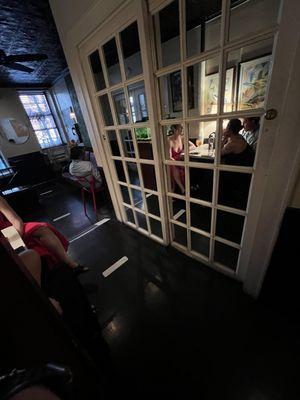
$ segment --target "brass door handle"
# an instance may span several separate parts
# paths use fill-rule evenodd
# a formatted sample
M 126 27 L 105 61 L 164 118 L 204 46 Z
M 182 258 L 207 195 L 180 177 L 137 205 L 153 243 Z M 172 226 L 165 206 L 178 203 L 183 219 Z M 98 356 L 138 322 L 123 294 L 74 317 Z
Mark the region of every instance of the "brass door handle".
M 265 114 L 265 119 L 268 120 L 272 120 L 276 118 L 278 113 L 277 114 L 277 110 L 272 108 L 270 109 L 268 109 Z

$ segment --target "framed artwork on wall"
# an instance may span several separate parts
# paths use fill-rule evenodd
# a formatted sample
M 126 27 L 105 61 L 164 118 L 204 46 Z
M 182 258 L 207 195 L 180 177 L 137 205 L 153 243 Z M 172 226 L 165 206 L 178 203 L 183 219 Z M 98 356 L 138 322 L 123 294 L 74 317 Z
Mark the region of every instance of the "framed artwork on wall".
M 239 73 L 238 100 L 238 110 L 258 108 L 263 108 L 265 100 L 265 96 L 267 85 L 271 61 L 271 54 L 263 57 L 257 58 L 240 64 Z
M 204 78 L 202 96 L 202 101 L 201 114 L 213 114 L 217 113 L 218 100 L 219 80 L 219 72 L 214 74 L 206 75 Z M 229 68 L 226 72 L 225 94 L 224 97 L 224 111 L 229 112 L 233 110 L 233 92 L 234 72 L 234 68 Z
M 174 113 L 177 112 L 181 112 L 182 110 L 182 100 L 181 79 L 181 71 L 177 71 L 170 74 L 171 95 L 172 101 L 172 110 Z

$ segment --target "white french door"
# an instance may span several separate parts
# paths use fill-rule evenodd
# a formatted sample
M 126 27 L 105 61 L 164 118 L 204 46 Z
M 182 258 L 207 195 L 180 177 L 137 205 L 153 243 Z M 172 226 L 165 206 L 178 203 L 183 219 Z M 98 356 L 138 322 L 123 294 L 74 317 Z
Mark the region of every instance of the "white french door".
M 80 54 L 92 107 L 98 124 L 105 159 L 112 178 L 114 191 L 123 222 L 164 244 L 170 244 L 179 250 L 237 279 L 243 279 L 249 256 L 250 231 L 254 229 L 253 203 L 255 184 L 263 174 L 263 159 L 267 159 L 274 143 L 266 139 L 268 124 L 277 114 L 269 110 L 266 121 L 264 116 L 269 105 L 278 102 L 272 71 L 276 54 L 276 48 L 279 31 L 288 27 L 280 25 L 282 8 L 286 3 L 280 0 L 218 0 L 210 1 L 196 0 L 150 1 L 148 10 L 145 1 L 126 2 L 118 14 L 80 45 Z M 243 134 L 250 144 L 243 154 L 221 155 L 223 130 L 233 118 L 236 124 L 246 122 Z M 170 146 L 170 134 L 179 126 L 182 130 L 182 148 L 174 155 Z M 253 215 L 249 221 L 249 209 Z M 273 120 L 270 126 L 275 127 Z
M 122 221 L 131 227 L 159 242 L 167 243 L 167 224 L 162 224 L 163 206 L 161 174 L 158 167 L 160 163 L 154 125 L 154 111 L 151 102 L 151 95 L 145 73 L 148 69 L 144 54 L 146 50 L 141 51 L 141 36 L 137 12 L 137 2 L 132 2 L 115 18 L 113 23 L 106 26 L 87 42 L 83 49 L 82 60 L 86 75 L 90 94 L 101 136 L 103 148 L 112 178 L 114 191 L 117 199 Z

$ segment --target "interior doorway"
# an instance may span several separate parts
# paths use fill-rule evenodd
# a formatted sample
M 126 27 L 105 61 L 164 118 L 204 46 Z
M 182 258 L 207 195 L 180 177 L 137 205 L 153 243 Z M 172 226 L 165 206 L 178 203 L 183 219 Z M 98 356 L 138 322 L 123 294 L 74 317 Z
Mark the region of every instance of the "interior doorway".
M 259 159 L 267 156 L 272 147 L 272 142 L 261 145 L 268 122 L 264 116 L 273 100 L 268 95 L 276 77 L 271 75 L 276 57 L 278 35 L 283 28 L 280 17 L 284 3 L 279 0 L 260 1 L 220 0 L 209 2 L 187 0 L 149 1 L 149 10 L 143 1 L 133 1 L 126 5 L 107 23 L 80 45 L 80 54 L 94 113 L 101 133 L 101 140 L 122 221 L 146 235 L 165 244 L 170 244 L 183 252 L 232 277 L 242 280 L 247 262 L 244 252 L 248 245 L 247 234 L 253 227 L 253 220 L 249 222 L 248 215 L 255 188 L 254 182 L 263 172 L 257 169 Z M 232 151 L 224 150 L 230 135 L 237 144 Z M 270 112 L 267 120 L 277 117 Z

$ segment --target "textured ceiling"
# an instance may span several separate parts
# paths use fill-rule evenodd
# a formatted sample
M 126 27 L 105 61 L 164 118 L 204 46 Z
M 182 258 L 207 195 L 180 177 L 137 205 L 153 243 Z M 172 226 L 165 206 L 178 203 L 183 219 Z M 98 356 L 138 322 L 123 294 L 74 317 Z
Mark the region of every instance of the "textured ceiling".
M 47 54 L 48 59 L 43 61 L 25 62 L 23 64 L 34 69 L 34 72 L 29 73 L 16 71 L 0 65 L 0 86 L 5 87 L 9 87 L 18 86 L 22 87 L 35 86 L 50 86 L 53 81 L 60 75 L 67 65 L 56 28 L 50 8 L 48 0 L 0 0 L 0 48 L 8 55 L 30 53 L 42 53 Z

